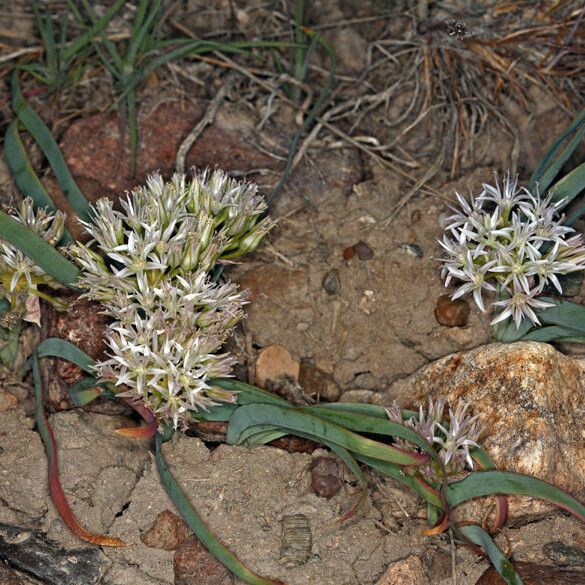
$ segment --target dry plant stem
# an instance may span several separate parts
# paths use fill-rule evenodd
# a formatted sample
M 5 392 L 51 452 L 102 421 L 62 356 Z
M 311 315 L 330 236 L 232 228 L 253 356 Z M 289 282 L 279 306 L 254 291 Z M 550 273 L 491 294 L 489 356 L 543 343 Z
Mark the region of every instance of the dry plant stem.
M 368 154 L 375 161 L 390 171 L 411 181 L 413 184 L 418 185 L 417 190 L 424 188 L 429 192 L 438 197 L 443 197 L 442 193 L 424 182 L 420 183 L 420 180 L 387 160 L 374 151 L 353 138 L 326 120 L 321 116 L 316 116 L 315 120 L 328 130 L 349 144 Z M 238 70 L 255 83 L 270 92 L 275 94 L 285 103 L 296 110 L 300 107 L 284 94 L 276 89 L 271 85 L 258 77 L 247 68 L 240 65 L 219 51 L 215 51 L 214 54 L 218 59 L 211 59 L 208 57 L 197 55 L 191 56 L 195 59 L 228 68 Z M 186 34 L 193 38 L 197 37 L 191 32 L 172 21 L 173 25 Z
M 196 125 L 182 143 L 178 151 L 175 164 L 177 172 L 181 173 L 185 173 L 185 162 L 187 154 L 204 129 L 214 121 L 217 111 L 233 85 L 236 78 L 235 74 L 231 72 L 209 105 L 203 117 Z

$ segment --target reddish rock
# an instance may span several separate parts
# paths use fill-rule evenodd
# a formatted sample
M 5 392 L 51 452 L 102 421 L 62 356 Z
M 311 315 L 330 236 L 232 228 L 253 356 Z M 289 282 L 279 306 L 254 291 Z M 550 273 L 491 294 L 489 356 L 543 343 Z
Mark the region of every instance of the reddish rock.
M 470 312 L 470 306 L 466 301 L 461 299 L 451 300 L 450 295 L 441 295 L 439 298 L 434 312 L 437 322 L 442 325 L 449 327 L 464 327 L 467 325 Z
M 295 360 L 287 349 L 279 345 L 272 345 L 261 350 L 256 361 L 256 382 L 259 386 L 263 387 L 270 381 L 276 380 L 282 377 L 289 377 L 298 380 L 300 369 L 300 364 L 298 360 Z
M 311 486 L 315 494 L 324 498 L 329 499 L 338 493 L 343 485 L 343 481 L 340 476 L 340 472 L 339 463 L 334 459 L 330 457 L 316 457 L 311 464 Z
M 101 359 L 105 356 L 106 346 L 104 339 L 104 332 L 107 326 L 107 319 L 100 311 L 99 305 L 93 302 L 79 299 L 70 294 L 62 298 L 70 304 L 67 311 L 57 311 L 47 303 L 43 303 L 42 308 L 41 333 L 43 339 L 54 337 L 68 340 L 94 359 Z M 75 407 L 70 398 L 70 386 L 87 375 L 80 368 L 65 360 L 51 358 L 41 359 L 41 371 L 44 387 L 47 391 L 48 403 L 51 410 L 58 411 Z M 113 402 L 99 399 L 90 404 L 90 408 L 98 412 L 111 413 L 125 411 L 125 407 Z
M 355 251 L 354 246 L 351 246 L 344 249 L 342 254 L 345 261 L 349 261 L 350 260 L 356 255 Z
M 163 549 L 169 551 L 175 550 L 186 541 L 190 534 L 190 530 L 184 521 L 180 517 L 169 510 L 166 510 L 158 514 L 151 528 L 141 535 L 140 539 L 147 547 Z
M 175 553 L 173 562 L 174 566 L 175 585 L 232 585 L 234 582 L 234 578 L 228 569 L 222 564 L 210 553 L 206 550 L 196 537 L 190 536 L 178 549 Z
M 174 171 L 176 154 L 182 142 L 202 116 L 205 109 L 198 105 L 174 102 L 162 104 L 148 115 L 139 117 L 140 139 L 135 178 L 129 177 L 129 165 L 130 157 L 127 134 L 120 130 L 125 127 L 116 113 L 94 115 L 75 122 L 69 127 L 62 140 L 61 145 L 67 163 L 75 176 L 93 180 L 99 184 L 104 194 L 111 193 L 120 194 L 125 190 L 142 184 L 148 173 L 158 170 L 167 175 Z M 218 166 L 228 171 L 233 170 L 248 171 L 259 168 L 277 168 L 281 163 L 256 149 L 237 132 L 231 131 L 214 124 L 204 130 L 187 155 L 187 166 L 194 165 L 200 168 Z
M 400 560 L 390 564 L 385 572 L 379 580 L 377 585 L 429 585 L 429 582 L 425 574 L 422 563 L 419 557 L 414 555 L 404 559 Z
M 582 585 L 585 581 L 585 570 L 581 569 L 560 569 L 555 567 L 540 565 L 532 563 L 518 561 L 513 563 L 514 567 L 519 575 L 523 579 L 524 585 Z M 479 578 L 475 585 L 505 585 L 505 581 L 492 566 Z
M 290 435 L 289 436 L 283 437 L 270 442 L 269 445 L 292 453 L 311 453 L 322 446 L 310 440 Z

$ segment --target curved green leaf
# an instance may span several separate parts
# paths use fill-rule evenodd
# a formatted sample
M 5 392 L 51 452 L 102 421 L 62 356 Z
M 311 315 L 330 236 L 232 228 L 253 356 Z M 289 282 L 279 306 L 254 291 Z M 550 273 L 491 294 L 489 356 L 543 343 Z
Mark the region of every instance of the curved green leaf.
M 19 83 L 18 74 L 15 70 L 12 77 L 12 102 L 14 111 L 18 119 L 36 141 L 47 158 L 54 172 L 60 187 L 67 200 L 80 218 L 85 221 L 91 221 L 91 206 L 76 184 L 63 157 L 59 148 L 46 125 L 36 113 L 28 104 L 21 93 Z
M 46 357 L 54 357 L 66 360 L 76 365 L 86 372 L 91 374 L 95 373 L 93 368 L 95 361 L 89 355 L 67 340 L 53 337 L 47 339 L 40 343 L 37 348 L 36 353 L 39 358 Z
M 439 461 L 437 453 L 426 440 L 411 428 L 399 423 L 394 422 L 389 420 L 387 416 L 384 420 L 378 417 L 361 414 L 336 411 L 329 409 L 316 406 L 299 408 L 302 411 L 332 422 L 352 431 L 370 433 L 401 438 L 419 447 L 437 461 Z
M 572 123 L 559 137 L 553 144 L 539 162 L 529 181 L 528 189 L 531 193 L 535 191 L 536 185 L 538 182 L 540 193 L 545 193 L 548 187 L 560 170 L 563 165 L 572 154 L 582 140 L 585 133 L 585 110 L 583 110 Z M 562 149 L 567 140 L 570 142 Z
M 470 525 L 458 527 L 458 531 L 475 544 L 479 546 L 485 551 L 497 572 L 501 575 L 507 585 L 524 585 L 523 581 L 514 569 L 513 565 L 506 558 L 497 546 L 489 534 L 478 525 Z
M 575 197 L 585 189 L 585 163 L 582 163 L 562 178 L 551 187 L 549 191 L 552 195 L 553 201 L 563 201 L 562 207 L 564 208 L 572 202 Z
M 48 274 L 64 285 L 73 288 L 80 276 L 80 271 L 76 265 L 67 259 L 49 243 L 12 217 L 0 210 L 0 233 L 2 238 L 10 243 L 31 259 Z
M 36 207 L 41 208 L 46 208 L 52 211 L 56 211 L 56 206 L 50 197 L 44 186 L 39 179 L 31 164 L 19 134 L 18 129 L 18 121 L 14 120 L 9 126 L 5 134 L 4 151 L 7 163 L 13 175 L 15 181 L 19 189 L 24 196 L 30 196 L 33 200 Z M 69 232 L 66 228 L 60 243 L 66 244 L 74 241 Z
M 211 386 L 216 386 L 225 390 L 238 393 L 238 404 L 247 404 L 251 402 L 268 403 L 286 406 L 290 406 L 290 403 L 276 395 L 249 384 L 244 383 L 232 378 L 213 378 L 208 381 Z
M 446 489 L 446 498 L 450 507 L 454 507 L 466 501 L 479 497 L 501 494 L 530 496 L 549 501 L 574 515 L 585 522 L 585 506 L 575 498 L 551 484 L 539 479 L 518 473 L 506 471 L 475 471 L 462 480 L 447 484 Z
M 285 407 L 268 404 L 250 404 L 242 406 L 235 410 L 229 422 L 227 436 L 227 443 L 232 444 L 240 444 L 245 437 L 246 429 L 255 425 L 264 424 L 286 429 L 293 433 L 302 432 L 315 437 L 317 441 L 335 443 L 351 452 L 402 465 L 418 465 L 428 460 L 428 456 L 424 455 L 408 453 L 397 448 L 362 437 L 340 426 L 299 411 L 291 407 Z
M 252 572 L 223 545 L 211 532 L 197 512 L 190 503 L 188 499 L 172 475 L 163 457 L 162 450 L 163 436 L 157 432 L 155 439 L 155 459 L 158 472 L 167 493 L 190 528 L 205 547 L 236 576 L 243 581 L 251 585 L 285 585 L 283 582 L 264 578 Z

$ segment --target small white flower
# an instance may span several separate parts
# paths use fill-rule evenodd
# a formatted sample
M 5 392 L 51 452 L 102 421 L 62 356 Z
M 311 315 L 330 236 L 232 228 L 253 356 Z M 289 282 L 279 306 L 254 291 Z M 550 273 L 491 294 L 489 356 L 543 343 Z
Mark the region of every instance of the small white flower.
M 512 180 L 508 172 L 501 187 L 497 178 L 495 186 L 484 184 L 482 194 L 469 202 L 457 194 L 460 209 L 452 208 L 456 213 L 447 219 L 450 236 L 445 235 L 439 243 L 447 254 L 442 259 L 441 275 L 447 287 L 454 278 L 462 282 L 452 295 L 453 300 L 471 292 L 477 305 L 484 312 L 483 292 L 492 292 L 499 289 L 510 298 L 491 304 L 504 309 L 492 323 L 497 323 L 512 315 L 518 328 L 523 317 L 539 324 L 534 310 L 552 306 L 535 298 L 549 282 L 562 294 L 562 290 L 558 275 L 585 269 L 585 247 L 580 236 L 566 237 L 575 230 L 561 224 L 562 218 L 556 218 L 562 202 L 553 203 L 551 194 L 543 200 L 517 185 L 517 179 Z

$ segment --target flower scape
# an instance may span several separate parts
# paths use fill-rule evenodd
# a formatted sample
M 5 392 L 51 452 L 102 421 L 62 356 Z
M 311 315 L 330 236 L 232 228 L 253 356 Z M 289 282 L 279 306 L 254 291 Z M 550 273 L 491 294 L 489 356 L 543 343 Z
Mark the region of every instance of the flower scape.
M 483 298 L 484 293 L 498 293 L 505 298 L 490 303 L 500 311 L 492 321 L 492 326 L 512 316 L 517 328 L 525 317 L 537 325 L 541 324 L 534 309 L 544 309 L 555 305 L 537 298 L 549 283 L 561 294 L 562 289 L 558 276 L 585 269 L 585 248 L 581 235 L 570 235 L 575 231 L 570 227 L 562 225 L 563 217 L 558 213 L 564 201 L 553 202 L 550 194 L 543 199 L 524 188 L 519 188 L 508 172 L 500 186 L 496 175 L 495 185 L 483 184 L 482 192 L 468 201 L 457 193 L 458 207 L 450 207 L 455 213 L 445 219 L 445 227 L 450 233 L 439 242 L 446 254 L 442 261 L 441 275 L 447 287 L 454 278 L 461 283 L 451 296 L 454 300 L 470 292 L 482 313 L 486 311 Z
M 228 376 L 235 361 L 233 357 L 220 351 L 234 325 L 242 318 L 247 294 L 232 283 L 218 284 L 211 279 L 209 273 L 218 263 L 225 263 L 255 249 L 275 223 L 264 215 L 266 204 L 253 185 L 236 181 L 220 170 L 206 171 L 190 180 L 178 173 L 168 183 L 159 175 L 150 176 L 145 187 L 130 193 L 122 202 L 119 212 L 108 198 L 102 198 L 95 205 L 93 222 L 83 224 L 93 239 L 86 245 L 76 243 L 69 251 L 84 271 L 78 284 L 86 290 L 84 297 L 101 302 L 105 314 L 112 319 L 106 339 L 110 357 L 94 366 L 101 380 L 113 384 L 118 396 L 141 400 L 161 421 L 171 422 L 175 428 L 186 425 L 189 410 L 205 409 L 219 402 L 236 402 L 234 393 L 210 386 L 209 378 Z

